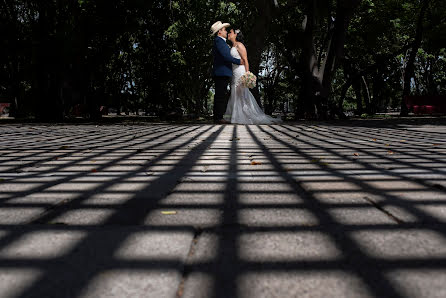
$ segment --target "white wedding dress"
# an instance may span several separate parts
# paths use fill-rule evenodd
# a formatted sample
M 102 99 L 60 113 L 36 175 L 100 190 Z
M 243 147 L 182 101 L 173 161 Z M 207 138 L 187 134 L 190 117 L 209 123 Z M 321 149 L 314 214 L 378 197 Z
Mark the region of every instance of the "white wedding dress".
M 245 69 L 244 65 L 240 65 L 232 64 L 232 68 L 233 74 L 231 84 L 231 94 L 224 117 L 224 119 L 232 123 L 243 124 L 269 124 L 280 123 L 283 121 L 279 118 L 274 118 L 265 114 L 258 105 L 255 98 L 250 91 L 249 88 L 243 87 L 239 82 L 240 77 L 245 73 Z M 236 48 L 232 47 L 230 52 L 232 56 L 239 59 L 241 58 Z

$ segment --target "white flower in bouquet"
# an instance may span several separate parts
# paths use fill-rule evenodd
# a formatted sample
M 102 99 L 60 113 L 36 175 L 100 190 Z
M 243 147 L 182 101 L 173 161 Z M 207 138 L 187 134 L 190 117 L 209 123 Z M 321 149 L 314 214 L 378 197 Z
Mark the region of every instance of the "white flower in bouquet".
M 251 89 L 255 87 L 256 85 L 256 77 L 253 73 L 248 71 L 249 72 L 246 72 L 241 76 L 240 81 L 242 85 L 243 86 Z

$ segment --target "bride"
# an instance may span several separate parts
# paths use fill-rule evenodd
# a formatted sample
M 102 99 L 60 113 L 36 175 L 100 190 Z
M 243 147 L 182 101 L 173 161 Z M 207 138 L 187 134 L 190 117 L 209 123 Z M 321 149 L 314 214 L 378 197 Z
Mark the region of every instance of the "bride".
M 281 119 L 274 118 L 267 115 L 263 112 L 257 103 L 255 98 L 252 94 L 249 89 L 241 85 L 239 81 L 240 78 L 244 73 L 249 71 L 249 66 L 246 49 L 242 42 L 243 38 L 242 32 L 238 29 L 237 30 L 231 29 L 228 35 L 228 39 L 232 42 L 232 47 L 230 52 L 233 57 L 244 60 L 244 65 L 238 65 L 232 64 L 233 74 L 231 84 L 231 94 L 224 117 L 225 120 L 232 123 L 243 124 L 267 124 L 282 123 Z

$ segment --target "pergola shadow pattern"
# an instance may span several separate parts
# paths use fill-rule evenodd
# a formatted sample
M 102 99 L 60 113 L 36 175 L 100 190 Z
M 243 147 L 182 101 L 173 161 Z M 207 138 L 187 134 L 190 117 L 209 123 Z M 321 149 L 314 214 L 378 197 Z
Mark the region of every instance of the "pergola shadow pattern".
M 432 125 L 426 120 L 414 124 L 408 121 L 305 123 L 266 126 L 225 125 L 71 125 L 15 124 L 1 125 L 0 162 L 0 297 L 446 297 L 446 126 L 440 121 Z

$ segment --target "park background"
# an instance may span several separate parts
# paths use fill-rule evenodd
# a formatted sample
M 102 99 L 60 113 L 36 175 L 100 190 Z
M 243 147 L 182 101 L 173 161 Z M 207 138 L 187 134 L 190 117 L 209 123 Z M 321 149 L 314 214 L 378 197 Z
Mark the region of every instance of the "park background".
M 0 102 L 9 103 L 9 116 L 19 119 L 62 120 L 78 117 L 97 119 L 108 113 L 142 115 L 159 119 L 197 119 L 209 117 L 212 112 L 213 97 L 212 64 L 212 38 L 209 27 L 216 21 L 229 22 L 244 33 L 251 71 L 258 75 L 258 87 L 252 91 L 267 114 L 277 113 L 288 119 L 328 119 L 358 116 L 368 117 L 380 113 L 393 112 L 403 116 L 414 111 L 407 107 L 403 99 L 409 96 L 419 96 L 422 104 L 432 105 L 432 99 L 446 94 L 446 2 L 441 0 L 389 0 L 385 1 L 351 0 L 284 1 L 280 0 L 216 1 L 209 0 L 177 1 L 108 0 L 20 1 L 0 1 Z

